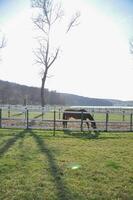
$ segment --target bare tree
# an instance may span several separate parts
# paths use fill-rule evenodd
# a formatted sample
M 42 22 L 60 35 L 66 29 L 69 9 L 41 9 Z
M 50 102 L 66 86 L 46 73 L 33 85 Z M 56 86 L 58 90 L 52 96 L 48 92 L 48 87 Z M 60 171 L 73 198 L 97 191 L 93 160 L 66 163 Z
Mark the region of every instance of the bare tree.
M 53 45 L 51 39 L 52 32 L 53 26 L 56 30 L 56 26 L 64 16 L 64 14 L 60 3 L 54 2 L 54 0 L 31 0 L 32 2 L 32 7 L 37 9 L 37 15 L 33 18 L 33 22 L 39 34 L 36 38 L 38 42 L 38 47 L 34 52 L 36 59 L 36 63 L 42 65 L 42 69 L 41 96 L 41 104 L 43 108 L 46 103 L 45 89 L 45 85 L 49 70 L 56 60 L 58 56 L 60 51 L 60 47 L 53 48 Z M 76 13 L 72 18 L 68 24 L 65 31 L 67 33 L 75 26 L 78 24 L 78 19 L 80 15 L 79 13 Z

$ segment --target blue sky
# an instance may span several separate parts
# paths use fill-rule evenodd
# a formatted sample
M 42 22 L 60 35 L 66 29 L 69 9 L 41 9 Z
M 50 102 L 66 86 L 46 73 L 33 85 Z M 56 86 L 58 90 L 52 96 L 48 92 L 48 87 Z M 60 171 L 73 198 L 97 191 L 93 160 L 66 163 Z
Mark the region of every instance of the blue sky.
M 22 12 L 25 8 L 29 7 L 30 3 L 30 1 L 28 0 L 0 0 L 0 22 L 2 22 L 2 23 L 9 19 L 14 17 L 15 16 L 20 12 Z
M 118 99 L 127 100 L 133 100 L 133 97 L 130 91 L 133 84 L 132 73 L 133 75 L 133 58 L 130 54 L 129 49 L 129 39 L 133 37 L 133 0 L 62 0 L 66 11 L 72 11 L 72 13 L 77 10 L 81 10 L 81 16 L 80 25 L 73 30 L 69 36 L 64 39 L 60 55 L 54 66 L 50 71 L 50 77 L 47 81 L 46 87 L 53 90 L 81 95 L 89 97 Z M 32 53 L 34 47 L 33 30 L 31 19 L 30 0 L 0 0 L 0 28 L 5 34 L 7 38 L 7 47 L 3 50 L 2 61 L 0 64 L 1 72 L 1 79 L 37 87 L 41 86 L 40 71 L 40 67 L 33 64 L 34 60 Z M 55 33 L 54 37 L 60 38 L 60 29 Z
M 104 15 L 111 18 L 117 25 L 123 29 L 123 33 L 127 34 L 127 37 L 132 37 L 133 33 L 133 0 L 84 0 L 90 4 L 91 4 Z
M 131 0 L 83 0 L 94 6 L 98 9 L 100 10 L 107 15 L 111 15 L 113 17 L 117 20 L 121 20 L 124 16 L 125 20 L 129 20 L 131 26 L 131 23 L 130 18 L 132 18 L 133 16 L 133 1 Z M 30 0 L 0 0 L 0 13 L 1 19 L 3 18 L 4 20 L 5 16 L 9 18 L 17 14 L 17 13 L 30 6 Z M 72 1 L 74 0 L 70 0 Z
M 133 17 L 133 1 L 131 0 L 82 0 L 93 6 L 101 12 L 108 16 L 112 16 L 111 17 L 114 21 L 122 26 L 123 26 L 123 30 L 128 37 L 132 37 L 133 31 L 132 27 Z M 7 20 L 16 16 L 17 16 L 18 13 L 23 12 L 23 10 L 29 7 L 31 3 L 30 0 L 0 0 L 0 22 L 3 23 Z
M 121 25 L 123 25 L 123 32 L 126 26 L 127 29 L 128 35 L 129 36 L 131 36 L 133 32 L 132 24 L 133 20 L 133 1 L 131 0 L 85 0 L 89 3 L 90 2 L 95 6 L 107 16 L 109 16 L 117 23 Z

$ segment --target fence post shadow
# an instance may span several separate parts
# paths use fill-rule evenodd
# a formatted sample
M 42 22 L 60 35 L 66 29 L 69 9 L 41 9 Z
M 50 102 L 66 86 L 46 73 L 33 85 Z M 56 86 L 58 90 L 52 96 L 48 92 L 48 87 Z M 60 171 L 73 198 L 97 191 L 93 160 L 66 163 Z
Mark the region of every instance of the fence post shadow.
M 55 181 L 57 191 L 58 199 L 59 200 L 75 200 L 75 199 L 72 194 L 72 193 L 69 189 L 66 184 L 63 180 L 62 175 L 63 177 L 63 173 L 62 171 L 57 164 L 55 160 L 55 156 L 53 155 L 52 150 L 50 150 L 48 146 L 44 140 L 39 136 L 33 132 L 32 131 L 31 129 L 30 134 L 34 139 L 38 146 L 38 147 L 40 150 L 42 154 L 46 155 L 47 159 L 48 159 L 49 167 L 50 172 Z

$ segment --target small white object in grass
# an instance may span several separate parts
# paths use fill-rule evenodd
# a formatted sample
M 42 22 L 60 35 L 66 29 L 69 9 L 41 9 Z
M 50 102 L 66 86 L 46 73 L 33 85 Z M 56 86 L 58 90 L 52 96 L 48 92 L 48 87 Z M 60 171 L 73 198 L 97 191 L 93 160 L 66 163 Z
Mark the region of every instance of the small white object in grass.
M 75 163 L 72 163 L 68 165 L 69 168 L 75 170 L 75 169 L 79 169 L 80 167 L 80 165 Z

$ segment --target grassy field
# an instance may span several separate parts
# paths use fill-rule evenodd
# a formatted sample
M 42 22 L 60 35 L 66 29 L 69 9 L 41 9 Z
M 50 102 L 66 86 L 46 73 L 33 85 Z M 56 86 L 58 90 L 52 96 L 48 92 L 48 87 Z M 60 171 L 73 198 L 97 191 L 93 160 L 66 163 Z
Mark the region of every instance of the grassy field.
M 56 132 L 56 136 L 54 138 L 52 132 L 47 132 L 33 130 L 25 131 L 27 130 L 0 129 L 0 200 L 133 200 L 133 133 L 101 133 L 98 139 L 89 139 L 87 134 L 68 132 Z

